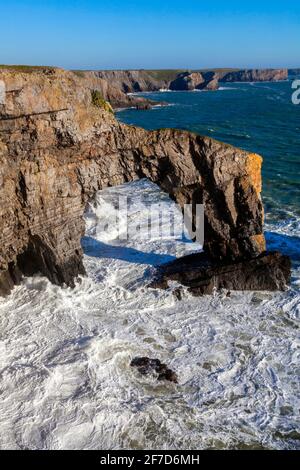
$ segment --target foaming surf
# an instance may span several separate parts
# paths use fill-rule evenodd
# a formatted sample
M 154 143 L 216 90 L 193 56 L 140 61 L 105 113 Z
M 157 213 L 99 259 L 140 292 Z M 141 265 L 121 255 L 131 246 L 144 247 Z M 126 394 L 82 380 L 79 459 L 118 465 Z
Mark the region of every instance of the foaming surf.
M 286 292 L 273 294 L 264 292 L 231 293 L 230 298 L 224 293 L 194 299 L 186 290 L 182 301 L 178 301 L 172 285 L 166 292 L 146 287 L 155 266 L 174 257 L 191 252 L 196 248 L 189 240 L 168 238 L 145 241 L 143 237 L 144 223 L 140 195 L 146 193 L 148 203 L 161 201 L 171 210 L 172 202 L 154 185 L 145 180 L 116 188 L 110 188 L 100 192 L 86 211 L 86 234 L 83 240 L 84 262 L 88 275 L 80 280 L 74 289 L 56 287 L 40 276 L 25 279 L 8 298 L 0 299 L 1 340 L 0 344 L 2 401 L 1 410 L 0 444 L 2 449 L 243 449 L 298 449 L 300 436 L 298 413 L 300 403 L 297 377 L 299 370 L 299 331 L 300 299 L 298 286 L 294 283 Z M 129 218 L 140 221 L 140 231 L 126 242 L 118 240 L 115 232 L 98 231 L 96 225 L 115 210 L 117 198 L 123 194 L 130 195 Z M 155 357 L 168 364 L 178 375 L 179 385 L 159 382 L 150 377 L 141 376 L 128 364 L 135 355 Z M 294 229 L 286 225 L 283 232 L 295 235 Z M 122 228 L 125 222 L 125 214 L 120 214 Z M 280 233 L 282 227 L 267 227 Z

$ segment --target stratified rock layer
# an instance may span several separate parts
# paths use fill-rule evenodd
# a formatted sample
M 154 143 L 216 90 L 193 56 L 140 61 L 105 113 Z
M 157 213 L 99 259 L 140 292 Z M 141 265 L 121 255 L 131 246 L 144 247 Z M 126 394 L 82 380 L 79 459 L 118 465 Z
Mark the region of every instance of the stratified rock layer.
M 107 84 L 106 86 L 101 85 L 106 98 L 112 100 L 112 104 L 128 100 L 142 99 L 126 95 L 127 93 L 146 92 L 150 92 L 157 91 L 161 89 L 168 89 L 176 91 L 191 91 L 196 89 L 203 90 L 216 90 L 219 86 L 219 82 L 240 82 L 273 81 L 288 80 L 288 69 L 250 69 L 246 70 L 232 69 L 214 69 L 216 70 L 205 71 L 153 70 L 112 70 L 88 72 L 82 72 L 86 78 L 98 79 Z
M 275 81 L 283 81 L 288 79 L 288 69 L 247 69 L 245 70 L 241 70 L 228 73 L 222 76 L 220 81 L 225 82 L 252 82 Z
M 265 251 L 265 242 L 263 234 L 263 209 L 261 201 L 261 157 L 206 138 L 186 132 L 166 129 L 151 132 L 119 123 L 111 113 L 92 104 L 91 88 L 73 73 L 57 69 L 31 73 L 1 72 L 0 78 L 6 85 L 6 103 L 1 108 L 0 125 L 0 293 L 5 294 L 19 281 L 22 274 L 44 273 L 53 283 L 73 286 L 77 276 L 84 273 L 82 258 L 81 240 L 85 230 L 83 214 L 87 201 L 100 189 L 142 178 L 147 178 L 157 184 L 182 206 L 186 203 L 205 203 L 205 253 L 215 260 L 224 262 L 254 258 Z

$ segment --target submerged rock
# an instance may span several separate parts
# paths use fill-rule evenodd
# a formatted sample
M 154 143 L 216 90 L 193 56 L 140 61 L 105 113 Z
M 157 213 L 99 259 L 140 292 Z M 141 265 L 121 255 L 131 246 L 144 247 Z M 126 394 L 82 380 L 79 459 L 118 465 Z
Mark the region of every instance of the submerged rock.
M 161 381 L 164 380 L 169 381 L 174 383 L 178 383 L 178 379 L 176 373 L 167 367 L 167 365 L 162 363 L 159 359 L 153 359 L 146 357 L 135 357 L 131 362 L 130 366 L 135 368 L 143 375 L 147 375 L 152 374 L 157 375 L 157 380 Z
M 267 252 L 255 258 L 245 261 L 222 264 L 212 260 L 202 253 L 185 256 L 162 266 L 158 270 L 156 279 L 150 287 L 166 289 L 168 286 L 168 281 L 176 281 L 189 288 L 190 293 L 198 296 L 212 293 L 214 289 L 218 290 L 223 289 L 243 291 L 249 290 L 268 291 L 284 290 L 290 281 L 291 271 L 291 263 L 289 257 L 283 255 L 277 252 Z
M 152 108 L 152 107 L 150 103 L 145 103 L 141 102 L 143 103 L 139 103 L 136 105 L 136 109 L 139 110 L 148 110 Z

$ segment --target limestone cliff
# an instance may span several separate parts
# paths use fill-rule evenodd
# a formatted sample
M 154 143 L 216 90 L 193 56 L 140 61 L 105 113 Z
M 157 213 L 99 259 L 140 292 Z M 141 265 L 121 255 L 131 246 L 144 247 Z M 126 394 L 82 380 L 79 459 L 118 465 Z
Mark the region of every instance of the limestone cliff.
M 123 101 L 127 100 L 124 96 L 129 93 L 146 92 L 150 92 L 157 91 L 161 89 L 168 89 L 176 91 L 191 91 L 196 89 L 205 90 L 218 90 L 220 82 L 240 82 L 271 81 L 288 80 L 288 69 L 250 69 L 246 70 L 240 69 L 216 69 L 214 70 L 199 70 L 195 71 L 173 70 L 120 70 L 84 72 L 85 76 L 97 78 L 107 82 L 109 87 L 123 94 Z M 113 100 L 116 91 L 112 92 Z M 110 99 L 108 95 L 106 99 Z
M 110 83 L 118 89 L 125 93 L 134 93 L 141 92 L 156 91 L 162 88 L 167 88 L 170 81 L 163 79 L 158 79 L 153 76 L 150 71 L 140 70 L 107 70 L 105 71 L 98 71 L 92 72 L 95 76 L 105 80 Z
M 176 79 L 169 84 L 169 89 L 172 90 L 192 91 L 195 90 L 213 90 L 218 89 L 218 80 L 215 80 L 214 75 L 196 72 L 191 73 L 185 72 L 186 73 L 179 74 Z
M 265 244 L 263 233 L 263 209 L 261 199 L 261 157 L 197 135 L 177 130 L 163 130 L 151 132 L 119 123 L 111 112 L 93 104 L 90 86 L 73 73 L 57 69 L 29 73 L 0 71 L 0 78 L 6 85 L 6 101 L 0 110 L 0 294 L 8 293 L 23 274 L 43 273 L 54 283 L 72 285 L 79 274 L 84 274 L 82 259 L 81 238 L 85 231 L 83 213 L 87 202 L 99 189 L 145 177 L 156 183 L 181 205 L 185 203 L 205 203 L 205 253 L 217 262 L 252 259 L 264 252 Z
M 275 81 L 283 81 L 288 79 L 288 69 L 250 69 L 248 70 L 241 70 L 233 72 L 226 74 L 220 78 L 220 82 L 252 82 Z
M 128 89 L 125 85 L 126 82 L 112 78 L 103 73 L 94 71 L 81 71 L 79 72 L 74 72 L 77 78 L 79 78 L 81 82 L 81 86 L 100 91 L 104 99 L 110 102 L 114 109 L 132 107 L 140 109 L 151 107 L 151 105 L 157 105 L 157 102 L 141 97 L 133 96 L 128 93 L 141 90 L 135 90 L 134 87 Z M 151 88 L 149 90 L 153 91 L 149 84 L 145 84 L 145 89 Z M 113 77 L 116 73 L 112 71 Z

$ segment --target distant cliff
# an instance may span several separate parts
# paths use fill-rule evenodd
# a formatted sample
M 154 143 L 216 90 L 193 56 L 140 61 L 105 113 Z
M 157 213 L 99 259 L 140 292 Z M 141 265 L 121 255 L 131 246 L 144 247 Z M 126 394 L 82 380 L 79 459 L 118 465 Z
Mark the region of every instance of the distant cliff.
M 201 70 L 197 71 L 173 70 L 121 70 L 87 71 L 80 70 L 70 72 L 82 86 L 91 90 L 98 90 L 104 99 L 110 103 L 114 109 L 132 107 L 140 109 L 147 109 L 153 105 L 157 105 L 157 101 L 153 101 L 145 97 L 135 95 L 136 93 L 149 92 L 155 92 L 161 90 L 188 91 L 198 90 L 213 91 L 218 89 L 220 83 L 229 82 L 260 81 L 275 81 L 288 79 L 288 73 L 297 75 L 300 70 L 295 69 L 291 70 L 283 69 L 253 69 L 249 70 L 227 69 Z M 50 67 L 8 66 L 0 65 L 0 72 L 9 71 L 17 71 L 20 73 L 39 73 L 50 74 L 58 68 Z
M 135 90 L 135 84 L 134 80 L 131 76 L 132 72 L 116 72 L 112 71 L 108 73 L 93 71 L 75 71 L 74 73 L 81 81 L 83 86 L 98 90 L 100 91 L 104 99 L 110 102 L 114 109 L 131 107 L 144 108 L 158 103 L 141 97 L 133 96 L 127 93 L 132 93 L 135 91 L 143 91 L 136 88 Z M 155 88 L 151 88 L 150 82 L 145 82 L 141 79 L 145 90 L 149 88 L 154 90 Z
M 152 74 L 151 76 L 151 71 L 137 70 L 123 70 L 117 71 L 113 70 L 111 71 L 98 71 L 92 72 L 94 75 L 109 82 L 112 85 L 120 90 L 125 93 L 134 93 L 146 91 L 156 91 L 162 88 L 167 88 L 169 83 L 168 81 L 160 79 L 156 79 Z
M 253 82 L 274 81 L 282 81 L 288 79 L 288 69 L 250 69 L 248 70 L 241 70 L 229 73 L 220 78 L 220 82 Z
M 107 97 L 113 104 L 116 99 L 117 92 L 122 93 L 122 100 L 120 95 L 117 100 L 120 103 L 127 100 L 124 96 L 129 93 L 150 92 L 154 92 L 164 89 L 168 89 L 176 91 L 211 90 L 215 90 L 219 88 L 219 82 L 234 82 L 279 81 L 288 79 L 288 69 L 252 69 L 248 70 L 228 69 L 214 69 L 216 70 L 196 71 L 172 70 L 122 70 L 83 72 L 88 77 L 93 77 L 107 82 L 107 87 L 113 91 L 107 93 Z M 111 100 L 109 94 L 113 96 Z
M 168 89 L 176 91 L 184 90 L 188 91 L 199 90 L 213 90 L 218 89 L 218 80 L 215 80 L 215 74 L 209 74 L 197 72 L 188 73 L 190 72 L 185 72 L 178 75 L 175 80 L 169 83 Z

